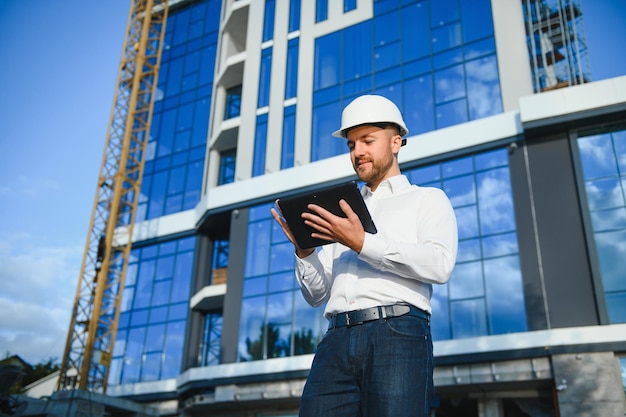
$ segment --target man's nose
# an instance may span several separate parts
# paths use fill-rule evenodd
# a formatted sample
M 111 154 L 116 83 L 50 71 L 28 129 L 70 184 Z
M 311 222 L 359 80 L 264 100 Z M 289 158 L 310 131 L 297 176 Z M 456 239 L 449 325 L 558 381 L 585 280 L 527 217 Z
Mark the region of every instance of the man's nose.
M 354 153 L 356 156 L 363 155 L 365 150 L 365 146 L 363 142 L 357 141 L 354 145 Z

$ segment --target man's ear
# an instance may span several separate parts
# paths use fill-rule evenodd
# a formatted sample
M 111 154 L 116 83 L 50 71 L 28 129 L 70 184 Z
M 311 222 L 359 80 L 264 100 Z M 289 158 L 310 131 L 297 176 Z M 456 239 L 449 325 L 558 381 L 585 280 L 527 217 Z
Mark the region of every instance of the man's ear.
M 399 151 L 403 141 L 402 137 L 398 134 L 397 134 L 393 136 L 392 141 L 392 150 L 394 154 L 397 154 Z

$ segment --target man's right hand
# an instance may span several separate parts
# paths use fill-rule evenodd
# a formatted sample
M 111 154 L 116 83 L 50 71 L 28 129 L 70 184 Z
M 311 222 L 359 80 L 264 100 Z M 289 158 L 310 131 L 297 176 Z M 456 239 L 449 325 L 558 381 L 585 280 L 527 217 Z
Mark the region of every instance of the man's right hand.
M 280 225 L 282 230 L 285 235 L 294 246 L 295 247 L 296 255 L 300 258 L 304 258 L 312 254 L 315 250 L 314 248 L 306 249 L 301 249 L 298 245 L 288 225 L 284 219 L 275 208 L 271 208 L 271 213 L 276 222 Z M 276 205 L 278 208 L 278 200 L 276 200 Z

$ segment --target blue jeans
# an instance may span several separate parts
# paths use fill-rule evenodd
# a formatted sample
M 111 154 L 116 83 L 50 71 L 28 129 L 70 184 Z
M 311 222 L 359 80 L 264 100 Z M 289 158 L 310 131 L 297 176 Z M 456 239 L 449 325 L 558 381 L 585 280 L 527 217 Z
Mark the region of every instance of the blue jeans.
M 352 327 L 341 327 L 328 331 L 319 345 L 301 398 L 300 417 L 428 417 L 431 398 L 434 392 L 432 376 L 433 372 L 432 342 L 429 321 L 408 315 L 384 320 L 376 320 Z

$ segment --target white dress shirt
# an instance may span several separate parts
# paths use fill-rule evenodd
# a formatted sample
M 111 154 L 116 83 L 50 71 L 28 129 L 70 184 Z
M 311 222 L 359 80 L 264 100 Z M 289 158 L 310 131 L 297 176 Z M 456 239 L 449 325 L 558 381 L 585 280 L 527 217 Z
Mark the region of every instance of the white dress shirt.
M 454 266 L 457 252 L 457 226 L 454 211 L 448 198 L 441 189 L 411 185 L 405 175 L 399 175 L 382 182 L 373 193 L 366 185 L 361 191 L 378 231 L 375 235 L 366 232 L 360 255 L 340 243 L 324 245 L 302 260 L 296 256 L 296 274 L 304 297 L 309 304 L 315 307 L 327 302 L 324 314 L 327 318 L 334 313 L 400 303 L 408 303 L 430 313 L 431 307 L 432 284 L 446 284 Z

